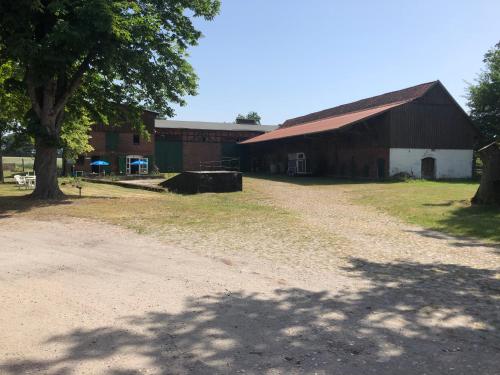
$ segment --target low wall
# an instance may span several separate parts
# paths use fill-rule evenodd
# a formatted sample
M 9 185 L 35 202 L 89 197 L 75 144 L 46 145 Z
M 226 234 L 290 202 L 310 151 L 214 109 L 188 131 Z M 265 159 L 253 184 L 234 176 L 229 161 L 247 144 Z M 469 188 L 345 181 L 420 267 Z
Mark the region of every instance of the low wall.
M 103 179 L 89 178 L 82 178 L 82 181 L 96 183 L 112 185 L 122 187 L 135 189 L 139 189 L 156 192 L 164 192 L 167 190 L 160 186 L 153 185 L 135 184 L 130 182 L 120 181 L 116 181 Z
M 212 192 L 217 193 L 242 191 L 242 175 L 240 172 L 228 171 L 190 171 L 184 172 L 162 183 L 161 186 L 166 187 L 169 191 L 182 194 L 192 194 Z

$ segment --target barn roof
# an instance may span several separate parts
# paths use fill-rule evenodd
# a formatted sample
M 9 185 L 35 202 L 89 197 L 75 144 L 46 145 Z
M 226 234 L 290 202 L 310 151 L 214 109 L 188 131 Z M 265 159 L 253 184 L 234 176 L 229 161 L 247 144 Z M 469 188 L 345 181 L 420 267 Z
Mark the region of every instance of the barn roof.
M 246 131 L 265 132 L 269 132 L 278 128 L 277 126 L 265 125 L 256 125 L 242 124 L 219 122 L 184 121 L 159 119 L 156 119 L 155 124 L 155 128 L 160 129 L 181 129 L 204 130 L 212 130 L 235 131 Z
M 375 96 L 349 103 L 338 106 L 328 109 L 284 121 L 281 127 L 288 127 L 321 119 L 342 115 L 348 113 L 360 111 L 371 108 L 382 106 L 393 103 L 413 100 L 422 96 L 433 86 L 439 82 L 439 81 L 430 82 L 421 84 L 400 90 L 395 91 Z
M 263 134 L 253 138 L 241 142 L 241 144 L 248 144 L 274 140 L 309 134 L 319 133 L 334 130 L 372 117 L 393 108 L 407 103 L 409 101 L 404 101 L 386 105 L 341 115 L 303 124 L 281 128 L 271 132 Z
M 440 81 L 433 81 L 401 90 L 391 92 L 350 103 L 307 115 L 285 121 L 277 130 L 252 138 L 240 143 L 245 144 L 255 143 L 285 138 L 334 130 L 369 118 L 416 99 L 422 96 L 433 86 Z

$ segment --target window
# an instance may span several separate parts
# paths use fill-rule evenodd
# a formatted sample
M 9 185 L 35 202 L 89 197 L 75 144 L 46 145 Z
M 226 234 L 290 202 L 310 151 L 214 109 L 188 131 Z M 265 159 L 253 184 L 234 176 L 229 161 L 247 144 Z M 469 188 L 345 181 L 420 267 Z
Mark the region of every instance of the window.
M 126 164 L 126 173 L 127 175 L 136 174 L 148 174 L 149 170 L 149 159 L 139 155 L 128 155 L 125 160 Z
M 105 141 L 105 145 L 106 151 L 116 151 L 118 147 L 119 139 L 119 134 L 117 133 L 111 132 L 107 132 L 106 135 Z
M 133 137 L 133 144 L 135 145 L 139 145 L 140 143 L 140 138 L 139 134 L 134 134 Z

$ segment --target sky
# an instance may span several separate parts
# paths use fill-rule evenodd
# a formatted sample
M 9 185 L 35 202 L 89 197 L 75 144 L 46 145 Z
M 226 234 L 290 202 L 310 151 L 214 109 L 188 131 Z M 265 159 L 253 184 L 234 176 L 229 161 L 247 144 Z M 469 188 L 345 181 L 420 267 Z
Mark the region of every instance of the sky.
M 261 115 L 263 124 L 280 124 L 287 119 L 379 94 L 439 79 L 466 110 L 466 93 L 467 83 L 473 82 L 483 67 L 483 57 L 485 52 L 500 41 L 500 0 L 421 0 L 417 1 L 363 0 L 222 0 L 221 12 L 213 21 L 195 20 L 195 26 L 205 34 L 198 46 L 191 48 L 189 59 L 199 78 L 198 96 L 186 98 L 186 107 L 175 107 L 177 120 L 232 122 L 238 113 L 256 111 Z

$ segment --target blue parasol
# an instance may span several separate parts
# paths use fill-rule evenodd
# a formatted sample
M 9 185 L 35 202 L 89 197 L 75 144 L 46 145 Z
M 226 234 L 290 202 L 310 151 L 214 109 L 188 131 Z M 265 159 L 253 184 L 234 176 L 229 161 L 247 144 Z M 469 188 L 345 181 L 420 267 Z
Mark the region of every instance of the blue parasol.
M 95 161 L 90 164 L 92 166 L 108 166 L 111 164 L 105 161 L 99 160 L 97 161 Z
M 98 166 L 99 168 L 99 176 L 101 173 L 101 166 L 109 166 L 110 164 L 111 163 L 101 160 L 96 160 L 98 161 L 91 162 L 90 165 L 93 166 Z
M 147 165 L 148 163 L 147 161 L 143 160 L 137 160 L 129 164 L 132 165 Z

